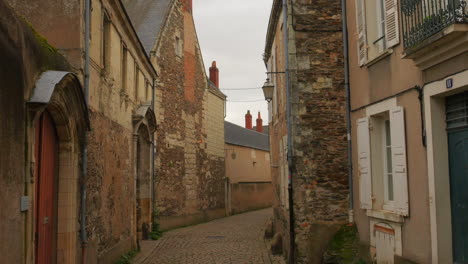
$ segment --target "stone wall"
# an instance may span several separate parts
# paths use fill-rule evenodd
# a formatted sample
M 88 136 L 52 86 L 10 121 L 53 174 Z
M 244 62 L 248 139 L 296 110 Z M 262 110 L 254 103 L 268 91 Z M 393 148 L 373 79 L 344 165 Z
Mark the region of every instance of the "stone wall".
M 184 8 L 189 2 L 175 1 L 159 38 L 153 62 L 159 71 L 159 78 L 156 92 L 157 116 L 158 121 L 156 171 L 156 198 L 161 217 L 161 227 L 165 229 L 207 220 L 224 215 L 224 151 L 222 147 L 224 143 L 224 133 L 222 129 L 224 116 L 219 114 L 224 112 L 224 101 L 209 92 L 207 79 L 190 9 Z M 183 44 L 183 53 L 177 55 L 175 41 L 177 36 Z
M 134 134 L 134 118 L 141 106 L 150 104 L 152 100 L 152 84 L 157 75 L 138 40 L 130 22 L 125 15 L 119 1 L 108 0 L 104 1 L 92 1 L 91 26 L 89 107 L 91 123 L 91 131 L 88 138 L 88 173 L 85 181 L 87 189 L 86 210 L 88 239 L 86 263 L 112 263 L 121 256 L 137 246 L 136 205 L 136 169 L 137 171 Z M 84 85 L 84 31 L 82 1 L 62 0 L 41 1 L 39 6 L 35 0 L 8 0 L 15 8 L 18 13 L 22 15 L 35 27 L 39 34 L 50 40 L 51 44 L 70 61 L 74 72 L 80 77 L 80 82 Z M 104 12 L 109 18 L 108 34 L 104 29 L 103 24 Z M 79 202 L 73 204 L 79 212 Z M 127 60 L 123 59 L 124 49 L 127 54 Z M 55 16 L 43 16 L 53 12 Z M 79 247 L 79 245 L 65 245 L 69 247 Z M 151 157 L 148 151 L 147 162 Z M 109 58 L 105 61 L 104 54 Z M 146 214 L 151 214 L 150 208 Z
M 287 132 L 286 121 L 286 75 L 276 74 L 272 78 L 276 85 L 276 94 L 270 109 L 272 117 L 271 141 L 272 163 L 278 167 L 272 170 L 272 176 L 275 187 L 276 200 L 274 210 L 276 231 L 282 234 L 284 253 L 289 257 L 289 216 L 287 192 L 287 173 L 281 167 L 286 158 L 285 146 L 278 143 L 286 140 L 286 135 L 290 132 L 292 139 L 292 161 L 291 168 L 294 206 L 295 250 L 296 263 L 320 263 L 327 244 L 342 223 L 346 222 L 348 210 L 347 155 L 346 147 L 345 104 L 341 24 L 341 7 L 339 1 L 301 1 L 297 0 L 288 5 L 288 31 L 289 77 L 291 93 L 291 101 L 292 130 Z M 274 24 L 270 24 L 267 42 L 266 59 L 269 70 L 281 72 L 286 70 L 283 19 L 283 12 L 281 8 L 281 1 L 274 1 L 272 17 Z
M 345 119 L 345 98 L 343 64 L 341 22 L 341 7 L 339 1 L 315 1 L 313 5 L 297 2 L 293 4 L 290 30 L 294 32 L 296 53 L 291 56 L 290 60 L 293 71 L 291 75 L 292 84 L 293 146 L 293 176 L 295 224 L 298 263 L 321 263 L 321 258 L 328 243 L 341 224 L 347 221 L 348 209 L 347 145 Z

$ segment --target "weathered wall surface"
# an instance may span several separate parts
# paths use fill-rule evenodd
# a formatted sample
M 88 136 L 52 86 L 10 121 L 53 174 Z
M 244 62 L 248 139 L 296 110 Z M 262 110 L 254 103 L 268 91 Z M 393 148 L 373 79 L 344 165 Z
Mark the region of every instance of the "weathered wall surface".
M 272 163 L 279 167 L 271 171 L 278 201 L 275 205 L 275 226 L 283 236 L 283 247 L 289 256 L 289 239 L 287 185 L 287 173 L 281 169 L 287 154 L 286 148 L 277 142 L 285 141 L 287 133 L 292 133 L 292 165 L 291 169 L 294 194 L 294 203 L 296 258 L 298 263 L 320 263 L 324 251 L 329 241 L 340 225 L 347 221 L 348 199 L 345 111 L 345 100 L 341 24 L 341 9 L 339 1 L 300 1 L 293 1 L 289 7 L 287 21 L 289 33 L 289 61 L 292 113 L 292 131 L 286 131 L 286 93 L 284 75 L 273 76 L 277 91 L 271 107 L 272 117 L 271 141 Z M 285 55 L 283 19 L 283 13 L 280 9 L 276 17 L 277 26 L 268 34 L 274 34 L 270 54 L 267 49 L 269 70 L 282 72 L 287 68 L 284 62 Z M 275 1 L 276 7 L 281 9 L 280 1 Z
M 36 82 L 41 73 L 47 70 L 67 71 L 70 67 L 63 57 L 29 26 L 27 22 L 11 9 L 5 1 L 0 0 L 0 56 L 2 60 L 0 67 L 0 79 L 3 83 L 0 87 L 0 121 L 5 125 L 0 128 L 0 182 L 1 186 L 0 199 L 0 223 L 0 236 L 4 239 L 0 243 L 0 252 L 2 252 L 2 260 L 6 263 L 33 263 L 34 246 L 33 229 L 34 225 L 35 189 L 36 180 L 34 180 L 32 152 L 35 144 L 30 136 L 32 121 L 31 116 L 27 114 L 26 102 L 30 98 Z M 21 196 L 28 196 L 30 203 L 29 210 L 20 213 L 20 200 Z M 74 120 L 70 120 L 71 125 Z
M 231 202 L 230 206 L 231 210 L 231 213 L 239 213 L 257 209 L 266 208 L 272 206 L 273 198 L 273 185 L 270 183 L 248 183 L 245 182 L 241 183 L 231 184 Z
M 224 135 L 223 129 L 224 109 L 223 100 L 209 93 L 207 79 L 196 35 L 191 9 L 185 7 L 181 1 L 175 1 L 167 21 L 161 33 L 156 50 L 156 55 L 153 59 L 160 76 L 157 88 L 158 127 L 156 173 L 157 171 L 156 192 L 157 206 L 161 215 L 161 227 L 166 228 L 188 224 L 223 215 L 224 210 L 224 153 L 223 149 Z M 183 43 L 183 54 L 176 54 L 176 36 Z M 216 212 L 214 217 L 209 211 Z
M 237 213 L 260 208 L 265 208 L 273 205 L 274 196 L 271 172 L 270 153 L 266 151 L 240 146 L 229 144 L 225 144 L 226 154 L 226 176 L 229 180 L 228 203 L 228 210 L 231 213 Z
M 226 177 L 229 177 L 230 183 L 249 182 L 253 183 L 256 182 L 271 182 L 271 174 L 270 153 L 266 151 L 262 150 L 229 144 L 226 144 L 225 148 L 226 150 Z
M 345 99 L 343 61 L 343 49 L 341 27 L 341 7 L 338 1 L 317 1 L 312 4 L 297 3 L 292 5 L 293 19 L 290 30 L 294 30 L 296 54 L 290 58 L 294 72 L 291 76 L 292 81 L 293 143 L 293 169 L 294 207 L 296 220 L 295 227 L 296 234 L 298 263 L 321 263 L 323 253 L 328 243 L 341 224 L 347 222 L 348 210 L 348 200 L 347 147 L 345 120 Z
M 89 108 L 91 115 L 91 132 L 89 136 L 88 175 L 85 182 L 87 187 L 87 227 L 89 242 L 87 249 L 87 263 L 111 263 L 136 246 L 136 215 L 135 182 L 136 162 L 134 150 L 134 129 L 133 118 L 140 106 L 151 103 L 152 97 L 152 83 L 156 75 L 140 44 L 127 19 L 119 2 L 112 0 L 106 1 L 92 1 L 90 50 L 91 54 L 90 73 Z M 84 32 L 83 1 L 62 0 L 58 1 L 25 1 L 9 0 L 20 14 L 27 18 L 40 34 L 46 37 L 69 61 L 83 84 L 84 56 Z M 108 32 L 104 31 L 104 12 L 108 15 L 109 21 Z M 124 61 L 124 52 L 127 56 Z M 42 15 L 54 13 L 49 16 Z

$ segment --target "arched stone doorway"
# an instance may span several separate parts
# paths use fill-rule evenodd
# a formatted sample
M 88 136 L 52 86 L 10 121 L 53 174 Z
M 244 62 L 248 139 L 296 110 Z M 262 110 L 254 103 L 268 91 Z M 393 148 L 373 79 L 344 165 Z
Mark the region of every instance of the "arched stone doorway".
M 35 263 L 39 264 L 48 263 L 78 263 L 80 259 L 78 233 L 80 229 L 78 218 L 80 193 L 79 191 L 81 150 L 84 133 L 89 127 L 88 113 L 80 82 L 74 74 L 67 72 L 49 71 L 42 74 L 37 82 L 30 100 L 28 101 L 29 119 L 28 135 L 32 151 L 29 157 L 35 168 L 32 182 L 28 192 L 33 200 L 33 211 L 28 223 L 35 235 L 32 255 Z
M 134 184 L 135 190 L 134 229 L 136 241 L 149 239 L 149 233 L 152 227 L 153 193 L 153 184 L 154 156 L 152 146 L 153 135 L 156 129 L 156 121 L 154 113 L 150 106 L 141 106 L 136 112 L 133 117 L 134 125 L 134 142 L 135 186 Z

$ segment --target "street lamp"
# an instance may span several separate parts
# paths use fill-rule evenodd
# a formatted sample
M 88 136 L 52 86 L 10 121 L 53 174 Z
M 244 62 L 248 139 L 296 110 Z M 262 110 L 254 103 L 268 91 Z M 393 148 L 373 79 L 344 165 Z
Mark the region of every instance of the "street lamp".
M 265 98 L 267 102 L 271 102 L 273 98 L 274 90 L 274 85 L 267 77 L 267 79 L 262 88 L 264 95 Z

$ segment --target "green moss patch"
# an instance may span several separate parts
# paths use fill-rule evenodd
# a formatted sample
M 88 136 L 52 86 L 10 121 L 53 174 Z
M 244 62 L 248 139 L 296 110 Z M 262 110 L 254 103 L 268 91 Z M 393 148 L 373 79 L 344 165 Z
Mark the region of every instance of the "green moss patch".
M 358 233 L 357 229 L 355 225 L 344 225 L 335 235 L 332 240 L 329 244 L 327 249 L 323 257 L 323 264 L 363 264 L 368 263 L 364 258 L 360 257 L 360 246 Z

